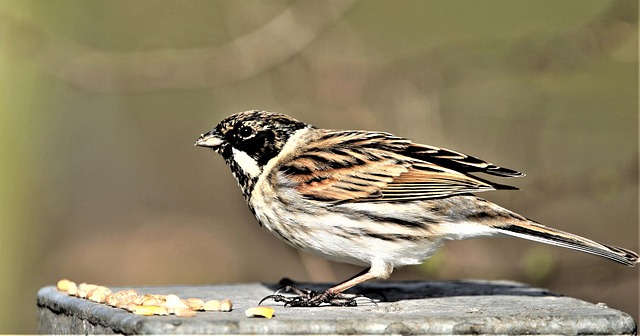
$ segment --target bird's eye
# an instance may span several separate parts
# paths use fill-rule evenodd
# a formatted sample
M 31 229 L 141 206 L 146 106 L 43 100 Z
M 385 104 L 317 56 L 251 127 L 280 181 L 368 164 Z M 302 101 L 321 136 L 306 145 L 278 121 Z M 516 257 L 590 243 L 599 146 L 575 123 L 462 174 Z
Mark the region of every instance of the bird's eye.
M 247 126 L 242 126 L 238 131 L 238 135 L 243 138 L 246 138 L 252 135 L 253 134 L 253 130 L 251 127 Z

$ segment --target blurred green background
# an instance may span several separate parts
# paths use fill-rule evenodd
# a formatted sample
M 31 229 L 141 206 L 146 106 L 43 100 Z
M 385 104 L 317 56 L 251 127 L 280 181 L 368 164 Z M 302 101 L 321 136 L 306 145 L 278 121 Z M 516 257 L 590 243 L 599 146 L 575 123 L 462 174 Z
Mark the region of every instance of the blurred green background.
M 507 181 L 523 190 L 481 195 L 544 224 L 638 251 L 638 1 L 346 1 L 162 1 L 0 0 L 0 298 L 0 333 L 35 333 L 36 290 L 65 277 L 75 281 L 120 286 L 275 281 L 286 275 L 296 280 L 339 281 L 359 271 L 357 267 L 332 263 L 294 250 L 259 228 L 247 208 L 227 166 L 210 152 L 193 146 L 195 139 L 229 114 L 250 109 L 266 109 L 286 113 L 320 127 L 384 130 L 421 142 L 459 150 L 529 174 L 526 178 Z M 391 279 L 513 279 L 622 310 L 638 319 L 638 271 L 593 256 L 511 238 L 490 238 L 451 243 L 423 265 L 396 270 Z

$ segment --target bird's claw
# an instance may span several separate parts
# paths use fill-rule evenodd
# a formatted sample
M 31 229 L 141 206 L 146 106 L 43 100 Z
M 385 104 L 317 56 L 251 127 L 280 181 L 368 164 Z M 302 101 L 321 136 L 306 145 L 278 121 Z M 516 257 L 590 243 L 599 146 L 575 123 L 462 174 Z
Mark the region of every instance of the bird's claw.
M 355 294 L 333 293 L 328 291 L 322 292 L 318 292 L 307 289 L 301 289 L 291 286 L 285 286 L 274 293 L 263 298 L 259 304 L 260 304 L 266 300 L 270 299 L 276 302 L 283 302 L 285 307 L 287 306 L 294 307 L 316 307 L 326 303 L 333 306 L 357 306 L 357 298 L 364 296 Z M 286 296 L 279 293 L 282 292 L 290 292 L 295 295 Z

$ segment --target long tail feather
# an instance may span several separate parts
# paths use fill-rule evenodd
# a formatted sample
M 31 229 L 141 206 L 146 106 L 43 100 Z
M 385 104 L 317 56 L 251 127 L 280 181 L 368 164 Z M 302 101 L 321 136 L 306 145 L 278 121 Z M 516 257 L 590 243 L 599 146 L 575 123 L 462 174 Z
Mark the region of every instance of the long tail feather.
M 609 259 L 628 266 L 635 266 L 638 262 L 638 254 L 630 250 L 614 246 L 605 245 L 576 235 L 541 225 L 534 222 L 529 222 L 525 224 L 509 224 L 501 225 L 495 228 L 503 234 L 558 246 L 576 250 L 592 254 Z

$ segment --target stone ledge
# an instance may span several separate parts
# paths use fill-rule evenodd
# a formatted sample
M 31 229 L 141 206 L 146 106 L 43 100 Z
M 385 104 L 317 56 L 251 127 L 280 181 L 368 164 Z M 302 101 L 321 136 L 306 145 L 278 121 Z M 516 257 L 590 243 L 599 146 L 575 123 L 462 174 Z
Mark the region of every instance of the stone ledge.
M 272 293 L 279 286 L 272 284 L 245 284 L 188 286 L 132 287 L 140 293 L 175 294 L 181 297 L 198 297 L 204 300 L 230 298 L 234 303 L 234 310 L 228 313 L 214 312 L 199 312 L 196 317 L 188 318 L 172 316 L 138 316 L 123 310 L 66 295 L 52 286 L 42 288 L 38 293 L 38 333 L 55 334 L 234 334 L 389 334 L 631 334 L 636 332 L 636 323 L 628 314 L 604 306 L 554 294 L 545 290 L 507 281 L 450 281 L 446 282 L 372 282 L 358 286 L 359 290 L 373 293 L 382 291 L 388 300 L 374 305 L 365 301 L 356 307 L 285 308 L 272 302 L 264 302 L 276 308 L 275 318 L 270 319 L 246 318 L 243 310 L 256 305 L 261 298 Z M 327 284 L 300 283 L 299 287 L 321 290 L 327 288 Z M 125 289 L 113 287 L 113 291 Z

